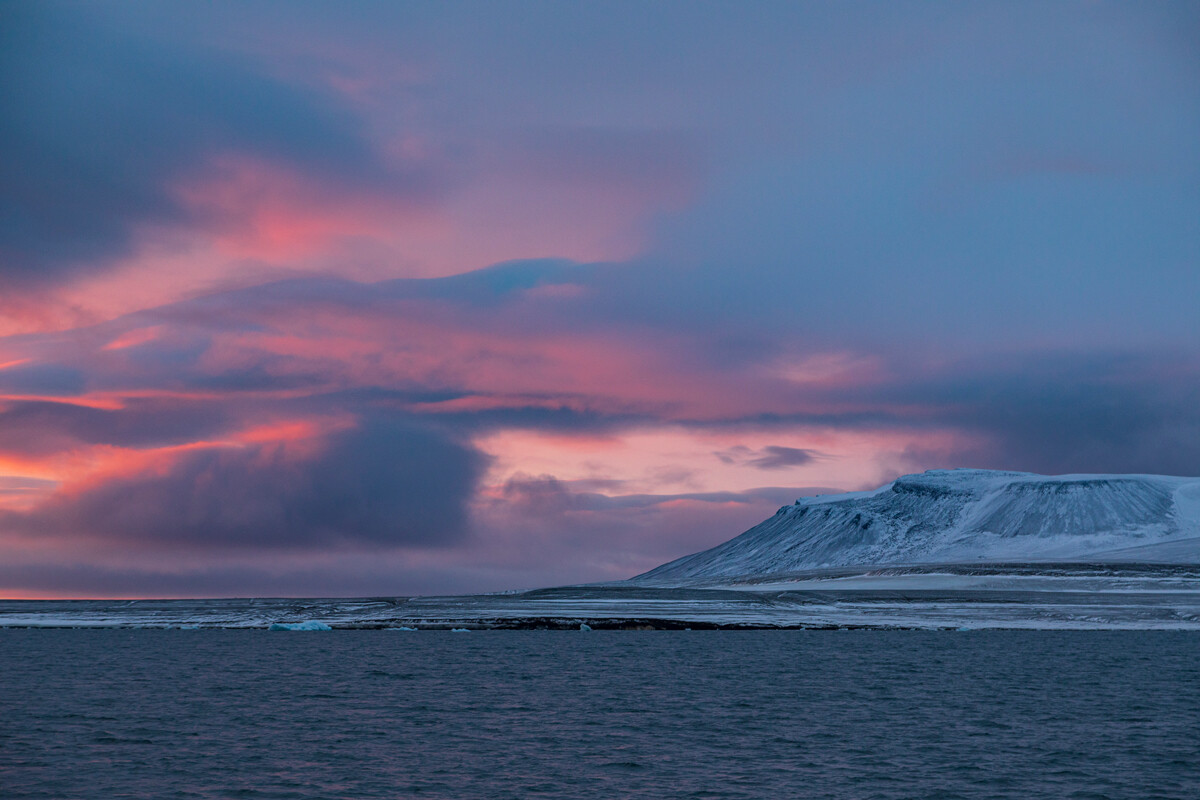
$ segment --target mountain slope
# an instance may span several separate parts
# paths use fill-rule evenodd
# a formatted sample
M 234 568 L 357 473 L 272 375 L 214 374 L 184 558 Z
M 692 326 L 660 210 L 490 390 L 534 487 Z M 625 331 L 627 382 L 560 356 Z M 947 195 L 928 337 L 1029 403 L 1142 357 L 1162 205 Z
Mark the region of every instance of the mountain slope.
M 1140 551 L 1148 561 L 1166 552 L 1166 560 L 1200 562 L 1200 482 L 1200 478 L 1135 475 L 1074 475 L 1049 477 L 1026 473 L 979 470 L 939 470 L 904 476 L 874 491 L 802 499 L 739 536 L 717 547 L 670 562 L 634 579 L 645 582 L 783 574 L 822 567 L 976 561 L 1071 560 L 1117 551 L 1136 561 Z M 1158 546 L 1174 542 L 1172 549 Z

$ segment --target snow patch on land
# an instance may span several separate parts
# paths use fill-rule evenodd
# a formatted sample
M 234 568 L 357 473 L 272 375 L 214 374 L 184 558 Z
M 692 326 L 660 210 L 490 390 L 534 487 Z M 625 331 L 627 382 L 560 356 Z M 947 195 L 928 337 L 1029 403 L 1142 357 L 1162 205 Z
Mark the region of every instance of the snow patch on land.
M 782 574 L 838 566 L 1021 561 L 1069 561 L 1118 552 L 1131 559 L 1200 562 L 1200 479 L 1149 475 L 1074 475 L 1052 476 L 981 470 L 935 470 L 902 477 L 875 490 L 799 500 L 745 533 L 715 548 L 671 562 L 636 578 L 634 582 L 655 583 Z

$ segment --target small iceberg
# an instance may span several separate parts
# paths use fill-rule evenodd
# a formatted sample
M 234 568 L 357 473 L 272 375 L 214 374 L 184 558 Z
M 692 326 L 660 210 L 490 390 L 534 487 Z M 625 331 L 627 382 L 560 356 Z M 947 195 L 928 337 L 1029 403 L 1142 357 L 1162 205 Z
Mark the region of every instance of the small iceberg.
M 269 628 L 270 631 L 329 631 L 333 629 L 330 626 L 322 622 L 314 620 L 292 623 L 272 623 Z
M 450 631 L 453 632 L 470 632 L 470 629 L 464 628 L 454 628 Z
M 581 622 L 579 628 L 580 631 L 591 631 L 594 629 L 587 624 Z
M 417 628 L 405 626 L 401 626 L 399 627 L 389 628 L 389 630 L 392 630 L 406 632 L 414 632 L 418 630 Z

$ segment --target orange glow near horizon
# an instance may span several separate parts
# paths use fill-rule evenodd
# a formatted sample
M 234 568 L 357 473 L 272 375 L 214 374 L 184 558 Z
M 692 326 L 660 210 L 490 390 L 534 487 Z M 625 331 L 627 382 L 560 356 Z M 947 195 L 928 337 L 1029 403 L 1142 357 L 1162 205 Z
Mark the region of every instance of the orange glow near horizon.
M 971 442 L 956 432 L 844 431 L 828 428 L 728 431 L 666 426 L 615 433 L 605 437 L 573 436 L 533 431 L 503 431 L 481 437 L 475 443 L 496 460 L 484 482 L 497 487 L 514 475 L 551 476 L 564 481 L 623 479 L 618 494 L 644 493 L 661 494 L 752 490 L 764 486 L 821 486 L 851 491 L 872 488 L 919 466 L 907 459 L 906 452 L 917 444 L 929 451 L 951 451 Z M 777 469 L 754 469 L 744 461 L 724 461 L 717 455 L 738 445 L 756 452 L 771 445 L 818 451 L 811 463 Z

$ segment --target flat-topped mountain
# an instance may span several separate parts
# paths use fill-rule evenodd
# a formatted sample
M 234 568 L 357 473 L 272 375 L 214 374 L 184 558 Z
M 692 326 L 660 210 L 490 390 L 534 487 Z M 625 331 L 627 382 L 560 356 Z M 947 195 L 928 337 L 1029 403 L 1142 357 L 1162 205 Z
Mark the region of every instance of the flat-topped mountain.
M 802 499 L 737 537 L 714 548 L 672 561 L 633 580 L 652 583 L 697 579 L 769 576 L 829 567 L 998 561 L 1065 561 L 1088 560 L 1200 562 L 1200 479 L 1149 475 L 1082 475 L 1044 476 L 1028 473 L 962 469 L 938 470 L 902 477 L 875 490 Z

